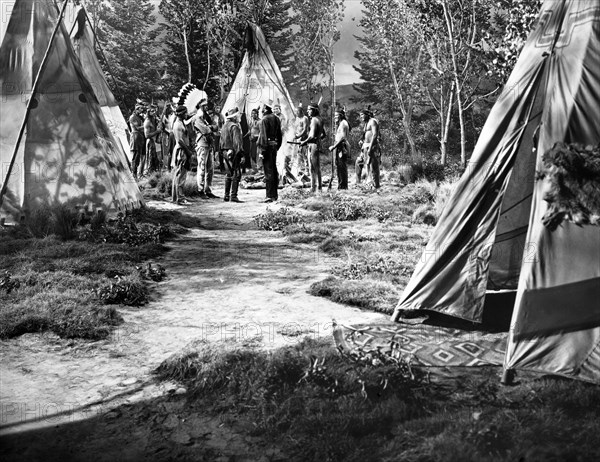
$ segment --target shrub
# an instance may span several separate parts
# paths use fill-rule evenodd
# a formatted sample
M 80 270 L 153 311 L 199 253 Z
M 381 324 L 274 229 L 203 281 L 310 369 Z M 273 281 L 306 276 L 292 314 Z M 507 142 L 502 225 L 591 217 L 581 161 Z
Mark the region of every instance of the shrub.
M 150 243 L 161 244 L 171 233 L 171 229 L 167 226 L 136 222 L 133 214 L 127 214 L 119 213 L 115 222 L 101 223 L 99 217 L 98 222 L 85 226 L 79 234 L 79 239 L 95 242 L 102 242 L 118 244 L 126 244 L 129 246 L 138 246 Z
M 422 204 L 415 209 L 412 216 L 412 222 L 420 224 L 435 225 L 438 217 L 434 208 L 429 204 Z
M 17 279 L 13 279 L 12 275 L 9 271 L 5 271 L 4 275 L 0 279 L 0 290 L 6 291 L 6 294 L 10 294 L 14 290 L 20 288 L 20 281 Z
M 25 225 L 31 236 L 38 238 L 43 238 L 52 233 L 52 214 L 49 208 L 36 209 L 36 210 L 26 218 Z
M 440 217 L 454 190 L 455 183 L 443 182 L 439 186 L 436 192 L 434 201 L 436 221 Z
M 107 304 L 119 304 L 131 306 L 140 306 L 148 303 L 148 289 L 138 278 L 115 276 L 114 280 L 108 284 L 104 285 L 95 291 L 99 299 L 103 300 Z
M 363 199 L 358 199 L 343 195 L 335 195 L 333 198 L 333 203 L 331 211 L 331 217 L 336 220 L 343 221 L 351 221 L 368 217 L 369 213 L 367 205 Z
M 257 227 L 269 231 L 274 231 L 281 230 L 288 225 L 295 224 L 302 222 L 302 218 L 301 215 L 286 207 L 282 207 L 276 211 L 272 211 L 268 206 L 265 213 L 255 216 L 253 220 Z
M 59 204 L 51 208 L 51 222 L 52 232 L 64 240 L 69 240 L 76 237 L 76 228 L 78 221 L 78 214 L 67 205 L 65 204 Z

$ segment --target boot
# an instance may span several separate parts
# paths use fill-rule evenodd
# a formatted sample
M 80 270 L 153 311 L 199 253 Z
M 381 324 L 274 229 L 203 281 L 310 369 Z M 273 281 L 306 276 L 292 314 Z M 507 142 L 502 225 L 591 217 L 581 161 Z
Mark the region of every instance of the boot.
M 241 203 L 242 201 L 238 199 L 237 195 L 238 193 L 239 183 L 240 179 L 234 179 L 232 183 L 231 198 L 231 202 Z
M 225 181 L 225 186 L 224 201 L 228 202 L 230 199 L 230 192 L 232 185 L 232 179 L 229 177 L 227 177 Z

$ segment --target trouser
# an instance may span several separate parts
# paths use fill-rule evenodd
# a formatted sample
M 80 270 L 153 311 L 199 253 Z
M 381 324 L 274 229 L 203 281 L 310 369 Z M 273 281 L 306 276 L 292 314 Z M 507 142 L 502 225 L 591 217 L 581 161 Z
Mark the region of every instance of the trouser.
M 143 174 L 144 164 L 144 157 L 145 143 L 143 134 L 135 132 L 131 134 L 130 148 L 132 155 L 132 171 L 135 177 L 138 175 L 138 169 L 142 168 L 139 174 Z
M 261 153 L 263 157 L 263 164 L 266 188 L 266 197 L 275 200 L 278 198 L 278 185 L 279 179 L 276 164 L 277 150 L 276 146 L 268 146 L 261 149 Z
M 226 174 L 224 199 L 226 200 L 230 198 L 230 192 L 232 199 L 236 199 L 238 194 L 239 183 L 241 179 L 241 166 L 242 160 L 245 154 L 241 153 L 227 155 L 227 151 L 225 149 L 222 153 L 227 169 Z
M 307 147 L 311 181 L 311 191 L 313 192 L 322 190 L 322 181 L 320 165 L 320 153 L 317 144 L 313 143 L 308 143 Z
M 183 186 L 185 182 L 187 173 L 186 165 L 187 157 L 185 153 L 181 150 L 178 150 L 173 154 L 178 157 L 177 161 L 173 169 L 172 190 L 172 201 L 178 201 L 183 195 Z
M 156 144 L 155 139 L 151 138 L 146 140 L 146 169 L 151 172 L 155 171 L 159 169 L 159 162 L 156 148 Z
M 310 170 L 307 154 L 307 146 L 297 146 L 297 150 L 295 152 L 295 157 L 294 162 L 296 171 L 299 178 L 301 178 L 305 174 L 309 174 Z
M 256 141 L 258 140 L 250 140 L 250 151 L 249 156 L 252 163 L 247 165 L 253 168 L 257 168 L 258 164 L 257 146 Z
M 197 145 L 196 149 L 198 165 L 197 168 L 197 181 L 198 191 L 207 193 L 211 192 L 212 181 L 214 172 L 212 151 L 210 147 L 206 146 Z
M 361 183 L 362 175 L 363 168 L 366 167 L 367 176 L 373 183 L 375 188 L 380 188 L 380 160 L 378 154 L 373 153 L 373 149 L 371 152 L 368 164 L 364 160 L 366 156 L 364 150 L 363 151 L 356 161 L 355 167 L 356 179 L 356 183 L 359 184 Z
M 347 154 L 347 150 L 343 148 L 337 148 L 336 150 L 335 161 L 337 173 L 338 181 L 338 189 L 348 189 L 348 171 L 347 160 L 348 156 Z
M 215 136 L 213 142 L 213 152 L 218 156 L 219 166 L 219 171 L 222 173 L 226 171 L 224 161 L 223 154 L 220 148 L 220 136 Z

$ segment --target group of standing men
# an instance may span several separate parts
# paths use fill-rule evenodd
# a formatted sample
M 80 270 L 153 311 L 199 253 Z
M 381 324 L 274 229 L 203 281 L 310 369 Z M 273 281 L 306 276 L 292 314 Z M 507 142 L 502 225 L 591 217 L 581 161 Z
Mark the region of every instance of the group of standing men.
M 198 160 L 197 183 L 200 198 L 219 198 L 211 191 L 215 159 L 218 155 L 220 167 L 226 174 L 224 201 L 239 202 L 238 192 L 243 168 L 258 168 L 264 171 L 266 190 L 265 203 L 278 200 L 279 175 L 277 169 L 277 154 L 282 145 L 287 123 L 278 107 L 269 102 L 261 105 L 262 118 L 258 117 L 259 109 L 252 109 L 247 132 L 243 133 L 240 123 L 242 114 L 238 108 L 230 108 L 224 117 L 214 111 L 214 107 L 204 98 L 197 106 L 195 114 L 189 116 L 186 106 L 179 106 L 174 110 L 167 104 L 160 120 L 156 114 L 156 106 L 152 105 L 147 109 L 143 123 L 141 118 L 145 108 L 138 104 L 129 121 L 131 129 L 132 170 L 136 177 L 146 170 L 157 170 L 163 165 L 173 170 L 172 201 L 185 204 L 187 200 L 182 193 L 182 188 L 194 154 Z M 291 170 L 293 164 L 300 178 L 309 175 L 312 192 L 322 192 L 322 179 L 320 162 L 321 146 L 326 135 L 318 104 L 310 103 L 305 116 L 301 103 L 297 108 L 292 145 L 298 145 L 292 154 L 286 154 L 283 164 L 282 180 L 297 181 Z M 355 163 L 356 183 L 360 185 L 364 169 L 376 188 L 380 187 L 379 176 L 380 153 L 379 144 L 379 124 L 369 109 L 364 109 L 360 113 L 364 134 L 360 143 L 361 151 Z M 338 108 L 335 113 L 336 132 L 334 142 L 328 149 L 334 159 L 338 181 L 338 189 L 348 189 L 348 163 L 351 157 L 349 138 L 350 129 L 344 109 Z M 157 138 L 162 146 L 162 159 L 158 158 L 156 151 Z M 244 137 L 249 137 L 249 146 L 244 143 Z

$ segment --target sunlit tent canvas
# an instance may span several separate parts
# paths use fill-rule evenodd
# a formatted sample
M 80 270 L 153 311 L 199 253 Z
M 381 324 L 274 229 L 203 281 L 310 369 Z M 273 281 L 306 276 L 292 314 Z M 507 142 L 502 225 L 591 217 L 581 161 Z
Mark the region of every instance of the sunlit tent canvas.
M 96 96 L 77 59 L 64 24 L 60 24 L 52 41 L 52 36 L 59 19 L 59 13 L 54 0 L 1 0 L 2 18 L 0 33 L 0 83 L 2 87 L 2 103 L 0 107 L 0 158 L 2 166 L 2 195 L 0 209 L 1 216 L 18 220 L 37 209 L 54 204 L 66 204 L 75 208 L 102 209 L 111 212 L 139 206 L 142 202 L 140 191 L 106 122 Z M 20 139 L 19 134 L 25 118 L 35 79 L 43 62 L 45 66 L 39 77 L 39 83 L 31 104 L 25 128 Z
M 527 41 L 514 70 L 486 122 L 467 169 L 448 203 L 393 316 L 394 321 L 411 310 L 427 310 L 475 322 L 482 322 L 487 293 L 504 290 L 517 291 L 505 361 L 506 370 L 524 369 L 560 375 L 600 383 L 600 228 L 592 225 L 579 226 L 565 220 L 552 232 L 541 223 L 548 205 L 542 198 L 543 183 L 536 180 L 536 172 L 541 166 L 541 156 L 557 142 L 578 143 L 593 145 L 600 144 L 600 2 L 575 0 L 558 1 L 548 0 L 543 3 L 537 25 Z
M 293 126 L 295 118 L 294 107 L 288 91 L 284 83 L 282 75 L 273 55 L 260 28 L 253 24 L 248 24 L 245 39 L 246 52 L 236 78 L 223 106 L 223 115 L 229 108 L 237 107 L 244 112 L 246 118 L 250 121 L 251 109 L 259 108 L 262 103 L 280 104 L 284 122 L 282 125 L 284 142 L 278 153 L 278 168 L 280 175 L 282 171 L 279 165 L 283 162 L 286 151 L 292 150 L 292 145 L 285 143 L 294 139 Z
M 127 132 L 128 128 L 127 123 L 112 92 L 109 87 L 106 78 L 94 49 L 95 37 L 87 13 L 83 6 L 78 7 L 69 2 L 64 15 L 64 21 L 73 43 L 75 52 L 80 61 L 84 74 L 90 83 L 102 110 L 105 119 L 111 131 L 117 140 L 124 153 L 131 163 L 131 157 Z

